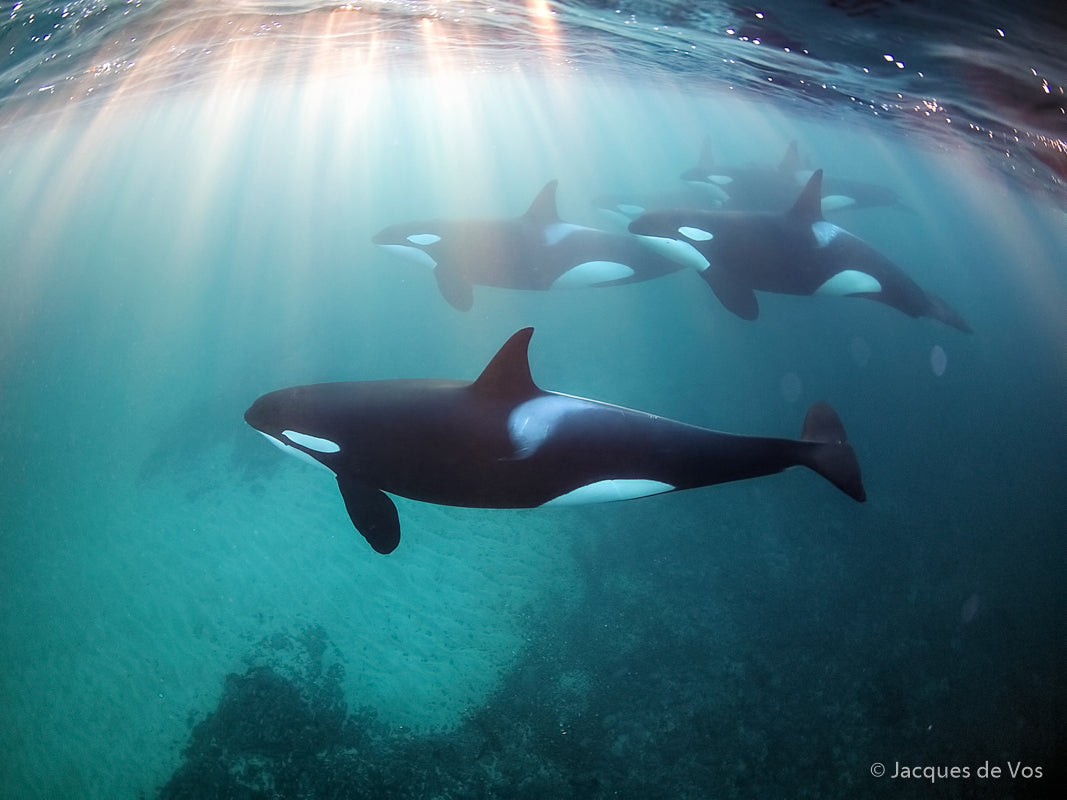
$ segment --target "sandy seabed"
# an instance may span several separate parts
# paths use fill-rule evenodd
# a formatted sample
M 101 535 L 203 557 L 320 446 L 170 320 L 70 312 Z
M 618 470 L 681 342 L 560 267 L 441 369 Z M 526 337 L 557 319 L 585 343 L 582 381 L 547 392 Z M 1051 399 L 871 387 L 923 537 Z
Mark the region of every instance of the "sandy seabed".
M 415 732 L 452 729 L 493 691 L 503 673 L 524 650 L 528 618 L 547 597 L 567 602 L 574 569 L 563 526 L 581 522 L 573 513 L 452 509 L 398 500 L 404 540 L 391 556 L 376 555 L 351 526 L 331 475 L 288 460 L 272 476 L 235 481 L 229 448 L 219 446 L 206 455 L 201 476 L 193 486 L 181 475 L 139 482 L 124 475 L 103 478 L 105 492 L 76 488 L 61 504 L 36 510 L 37 543 L 17 586 L 8 586 L 7 642 L 12 667 L 2 676 L 4 761 L 1 784 L 30 788 L 39 797 L 132 797 L 159 787 L 176 767 L 192 725 L 216 707 L 226 674 L 244 671 L 256 647 L 278 633 L 297 637 L 313 625 L 323 629 L 344 667 L 344 695 L 350 708 L 372 707 L 381 719 Z

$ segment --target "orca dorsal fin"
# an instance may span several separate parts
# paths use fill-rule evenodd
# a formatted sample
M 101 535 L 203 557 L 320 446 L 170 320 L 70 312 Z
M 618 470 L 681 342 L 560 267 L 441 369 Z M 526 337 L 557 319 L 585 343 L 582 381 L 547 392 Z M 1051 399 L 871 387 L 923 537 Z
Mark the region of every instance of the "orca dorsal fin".
M 796 140 L 791 140 L 788 146 L 786 152 L 779 165 L 778 170 L 784 173 L 790 174 L 800 170 L 802 166 L 799 154 L 798 145 Z
M 526 212 L 524 217 L 532 221 L 545 225 L 561 221 L 557 209 L 556 194 L 558 179 L 553 179 L 544 186 L 535 198 Z
M 534 328 L 528 327 L 519 330 L 508 339 L 472 384 L 472 388 L 480 393 L 512 398 L 529 397 L 540 392 L 531 375 L 528 358 L 528 348 Z
M 788 214 L 805 222 L 815 222 L 823 219 L 822 208 L 822 180 L 823 172 L 820 168 L 813 173 Z

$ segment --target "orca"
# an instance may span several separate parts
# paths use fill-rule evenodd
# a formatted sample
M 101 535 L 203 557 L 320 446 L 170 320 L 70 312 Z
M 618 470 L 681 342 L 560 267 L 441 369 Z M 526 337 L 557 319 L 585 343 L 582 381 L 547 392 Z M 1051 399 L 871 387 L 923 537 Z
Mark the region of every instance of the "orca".
M 782 160 L 775 167 L 755 166 L 732 167 L 718 164 L 715 160 L 710 137 L 705 137 L 697 163 L 680 174 L 681 183 L 676 187 L 659 191 L 607 194 L 595 197 L 590 205 L 616 226 L 625 227 L 629 222 L 650 211 L 680 208 L 707 210 L 782 211 L 789 207 L 813 173 L 802 164 L 796 141 L 790 142 Z M 894 207 L 910 211 L 891 188 L 858 180 L 824 176 L 821 203 L 824 214 L 846 209 L 865 209 L 879 207 Z
M 652 279 L 681 269 L 677 263 L 653 251 L 625 232 L 609 232 L 566 222 L 559 217 L 556 201 L 557 180 L 546 184 L 523 215 L 511 219 L 435 220 L 395 224 L 378 232 L 371 241 L 431 268 L 443 297 L 456 309 L 466 311 L 473 306 L 473 285 L 529 290 L 610 286 Z
M 751 166 L 727 167 L 716 163 L 710 138 L 706 136 L 696 165 L 682 172 L 679 178 L 691 187 L 703 189 L 710 199 L 707 203 L 696 206 L 681 204 L 675 206 L 746 211 L 784 211 L 791 205 L 797 193 L 810 179 L 813 170 L 805 168 L 795 140 L 790 142 L 783 157 L 776 167 Z M 873 183 L 852 179 L 825 176 L 821 188 L 821 204 L 823 213 L 844 209 L 859 209 L 894 206 L 906 210 L 899 197 L 892 189 Z
M 679 209 L 650 212 L 631 222 L 629 232 L 647 237 L 650 244 L 682 262 L 695 267 L 723 305 L 734 314 L 748 321 L 758 318 L 759 310 L 755 290 L 792 295 L 827 294 L 866 298 L 884 303 L 912 317 L 929 317 L 969 334 L 971 327 L 941 298 L 924 290 L 895 264 L 859 238 L 823 218 L 820 205 L 822 170 L 815 171 L 792 207 L 785 213 L 693 210 Z
M 702 190 L 711 199 L 710 204 L 700 207 L 709 209 L 752 210 L 768 211 L 785 209 L 794 198 L 796 190 L 795 174 L 801 166 L 796 143 L 791 142 L 783 159 L 776 167 L 758 166 L 732 167 L 718 164 L 715 159 L 710 137 L 705 137 L 696 165 L 682 172 L 678 177 L 694 190 Z
M 283 389 L 260 396 L 245 413 L 246 422 L 282 449 L 332 470 L 353 525 L 379 554 L 392 552 L 401 540 L 397 508 L 386 493 L 434 504 L 480 508 L 529 508 L 625 500 L 778 473 L 792 466 L 808 466 L 858 502 L 866 499 L 859 466 L 837 413 L 823 402 L 809 408 L 800 440 L 735 435 L 715 431 L 608 404 L 540 389 L 531 376 L 527 352 L 534 328 L 523 328 L 511 336 L 474 381 L 422 379 L 327 383 Z

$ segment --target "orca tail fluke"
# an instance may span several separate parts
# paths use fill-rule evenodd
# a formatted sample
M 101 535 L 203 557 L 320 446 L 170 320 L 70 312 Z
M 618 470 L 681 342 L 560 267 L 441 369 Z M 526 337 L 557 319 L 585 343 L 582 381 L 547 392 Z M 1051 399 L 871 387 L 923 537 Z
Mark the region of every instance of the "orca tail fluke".
M 844 427 L 836 411 L 828 403 L 816 402 L 809 408 L 803 426 L 801 439 L 816 446 L 807 449 L 807 457 L 804 464 L 822 476 L 843 492 L 858 502 L 863 502 L 866 498 L 859 464 L 854 451 L 848 442 Z

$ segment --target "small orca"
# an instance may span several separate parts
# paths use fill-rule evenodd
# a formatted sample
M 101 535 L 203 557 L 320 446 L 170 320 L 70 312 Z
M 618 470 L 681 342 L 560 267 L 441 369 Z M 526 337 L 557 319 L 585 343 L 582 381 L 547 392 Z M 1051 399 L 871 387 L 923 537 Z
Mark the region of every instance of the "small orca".
M 394 250 L 432 269 L 444 299 L 459 310 L 468 311 L 473 305 L 473 285 L 535 290 L 615 285 L 652 279 L 679 270 L 679 265 L 644 246 L 641 242 L 625 233 L 603 231 L 562 221 L 556 203 L 557 180 L 547 183 L 524 214 L 515 218 L 471 220 L 436 220 L 395 224 L 374 235 L 373 243 Z
M 728 167 L 716 164 L 710 138 L 706 136 L 697 164 L 681 173 L 680 178 L 692 187 L 703 188 L 710 199 L 708 203 L 695 206 L 680 204 L 675 207 L 688 207 L 748 211 L 778 211 L 787 209 L 799 190 L 811 177 L 813 171 L 805 168 L 801 160 L 796 141 L 791 141 L 783 158 L 776 167 Z M 898 195 L 889 188 L 869 182 L 826 176 L 822 183 L 821 200 L 823 213 L 846 208 L 865 208 L 895 206 L 904 208 Z
M 797 465 L 812 469 L 858 502 L 866 499 L 859 466 L 837 413 L 826 403 L 816 403 L 808 410 L 800 440 L 734 435 L 701 428 L 638 411 L 540 389 L 532 379 L 527 355 L 533 328 L 523 328 L 511 336 L 474 381 L 419 379 L 316 384 L 274 391 L 258 398 L 245 414 L 245 420 L 280 448 L 333 471 L 352 523 L 378 553 L 393 552 L 400 540 L 397 508 L 385 492 L 429 503 L 478 508 L 527 508 L 624 500 L 772 474 Z
M 930 317 L 967 333 L 972 331 L 959 314 L 940 298 L 923 290 L 895 264 L 858 238 L 823 218 L 820 203 L 822 171 L 815 171 L 791 209 L 783 213 L 726 211 L 668 210 L 644 214 L 629 225 L 630 232 L 648 237 L 650 244 L 697 269 L 726 309 L 748 321 L 757 318 L 759 311 L 755 290 L 796 295 L 826 294 L 862 297 L 882 302 L 912 317 Z

